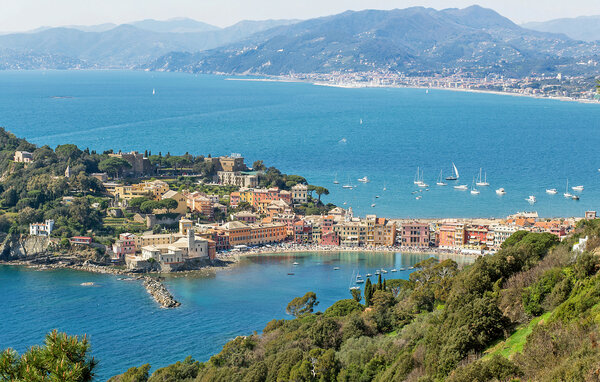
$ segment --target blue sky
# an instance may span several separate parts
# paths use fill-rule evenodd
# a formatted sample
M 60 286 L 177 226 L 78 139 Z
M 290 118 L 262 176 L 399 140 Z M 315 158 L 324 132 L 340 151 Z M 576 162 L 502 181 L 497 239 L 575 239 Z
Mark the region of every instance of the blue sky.
M 219 26 L 227 26 L 244 19 L 256 20 L 292 18 L 304 19 L 338 13 L 346 10 L 406 8 L 412 6 L 424 6 L 439 9 L 453 7 L 463 7 L 476 4 L 493 9 L 516 22 L 540 21 L 564 17 L 574 17 L 584 15 L 600 15 L 600 0 L 421 0 L 231 0 L 0 0 L 0 31 L 21 31 L 33 29 L 42 26 L 55 26 L 79 24 L 88 25 L 108 22 L 123 23 L 147 18 L 164 19 L 175 17 L 188 17 Z

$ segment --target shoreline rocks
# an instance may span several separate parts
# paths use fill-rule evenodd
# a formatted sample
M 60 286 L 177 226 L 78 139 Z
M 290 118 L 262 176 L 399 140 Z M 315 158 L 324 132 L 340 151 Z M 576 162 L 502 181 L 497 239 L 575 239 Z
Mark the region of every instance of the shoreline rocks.
M 149 276 L 145 276 L 143 284 L 147 291 L 154 299 L 158 303 L 164 308 L 173 308 L 178 307 L 182 304 L 174 299 L 174 298 L 164 285 L 159 281 Z

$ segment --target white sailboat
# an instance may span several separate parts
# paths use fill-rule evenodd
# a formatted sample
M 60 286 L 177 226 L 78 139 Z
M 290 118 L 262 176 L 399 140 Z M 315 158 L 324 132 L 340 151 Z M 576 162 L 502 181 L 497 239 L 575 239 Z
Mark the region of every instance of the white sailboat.
M 152 94 L 152 95 L 156 95 L 154 94 L 156 93 L 154 88 L 153 87 Z
M 363 120 L 361 118 L 359 122 L 360 124 L 361 126 L 363 124 Z
M 487 181 L 487 174 L 486 172 L 483 179 L 482 176 L 482 170 L 480 167 L 479 177 L 477 182 L 476 183 L 477 186 L 489 186 L 489 184 Z
M 446 177 L 446 180 L 458 180 L 459 178 L 459 173 L 457 169 L 457 168 L 454 163 L 452 163 L 453 169 L 453 175 Z
M 339 184 L 339 181 L 337 179 L 337 174 L 336 172 L 333 183 L 335 184 Z
M 570 193 L 569 192 L 568 180 L 567 178 L 566 189 L 566 190 L 564 194 L 563 194 L 565 198 L 571 198 L 574 196 Z
M 383 191 L 386 191 L 387 190 L 385 182 L 384 181 Z
M 423 172 L 421 169 L 420 177 L 418 177 L 417 183 L 416 183 L 419 188 L 425 188 L 430 186 L 424 182 Z
M 418 166 L 417 171 L 414 178 L 413 184 L 418 185 L 420 182 L 420 166 L 419 168 Z
M 475 179 L 473 179 L 473 181 L 470 193 L 474 195 L 480 194 L 480 192 L 475 186 Z
M 345 189 L 353 189 L 354 187 L 354 186 L 350 184 L 350 181 L 348 176 L 348 180 L 347 184 L 343 185 L 342 187 Z
M 440 173 L 438 180 L 436 183 L 436 185 L 441 186 L 447 186 L 447 183 L 443 182 L 443 170 L 441 170 Z

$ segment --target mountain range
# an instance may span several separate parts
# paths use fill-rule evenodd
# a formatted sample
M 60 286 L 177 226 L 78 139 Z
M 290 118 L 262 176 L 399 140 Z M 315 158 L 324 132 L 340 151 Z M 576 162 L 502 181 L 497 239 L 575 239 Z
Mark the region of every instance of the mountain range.
M 120 25 L 106 24 L 91 26 L 77 26 L 50 28 L 44 27 L 30 32 L 0 35 L 0 68 L 5 67 L 12 61 L 12 66 L 16 66 L 15 57 L 41 56 L 50 57 L 67 57 L 79 66 L 107 68 L 129 68 L 146 63 L 172 51 L 186 51 L 193 52 L 206 50 L 238 41 L 258 32 L 277 26 L 290 24 L 297 21 L 291 20 L 243 21 L 224 29 L 190 19 L 179 18 L 165 21 L 145 20 Z M 21 66 L 30 67 L 34 63 L 21 61 Z
M 557 19 L 544 22 L 533 22 L 521 25 L 525 28 L 543 32 L 562 33 L 574 39 L 585 41 L 595 41 L 600 40 L 600 16 L 581 16 L 583 17 Z
M 600 43 L 575 39 L 563 33 L 552 33 L 524 28 L 495 12 L 478 6 L 465 8 L 438 10 L 421 7 L 384 11 L 380 10 L 349 11 L 336 15 L 301 21 L 293 20 L 245 21 L 226 28 L 220 28 L 189 19 L 173 19 L 165 21 L 147 20 L 120 25 L 105 24 L 89 27 L 73 26 L 0 36 L 0 68 L 70 68 L 132 68 L 148 70 L 218 73 L 277 75 L 295 73 L 328 73 L 336 71 L 399 71 L 412 75 L 423 75 L 463 73 L 483 76 L 492 73 L 515 77 L 527 76 L 534 73 L 597 74 Z
M 174 52 L 160 58 L 144 67 L 153 70 L 261 74 L 277 74 L 347 71 L 389 70 L 417 74 L 471 72 L 478 75 L 497 73 L 510 76 L 525 76 L 533 73 L 548 72 L 581 73 L 595 70 L 594 61 L 600 52 L 599 44 L 574 40 L 565 35 L 534 31 L 519 26 L 492 10 L 476 6 L 466 8 L 438 10 L 420 7 L 382 11 L 378 10 L 348 11 L 338 15 L 313 19 L 256 33 L 245 40 L 206 51 L 193 53 Z

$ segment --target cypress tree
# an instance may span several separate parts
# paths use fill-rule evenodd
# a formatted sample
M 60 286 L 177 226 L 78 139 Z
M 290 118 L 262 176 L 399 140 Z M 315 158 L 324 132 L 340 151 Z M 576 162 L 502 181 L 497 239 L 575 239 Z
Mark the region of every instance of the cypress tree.
M 386 281 L 384 278 L 383 283 L 383 291 L 387 291 Z
M 376 290 L 383 290 L 382 277 L 381 272 L 378 276 L 378 280 Z
M 364 296 L 365 300 L 365 304 L 367 307 L 370 306 L 371 299 L 372 293 L 372 286 L 371 282 L 369 278 L 367 278 L 365 285 Z

